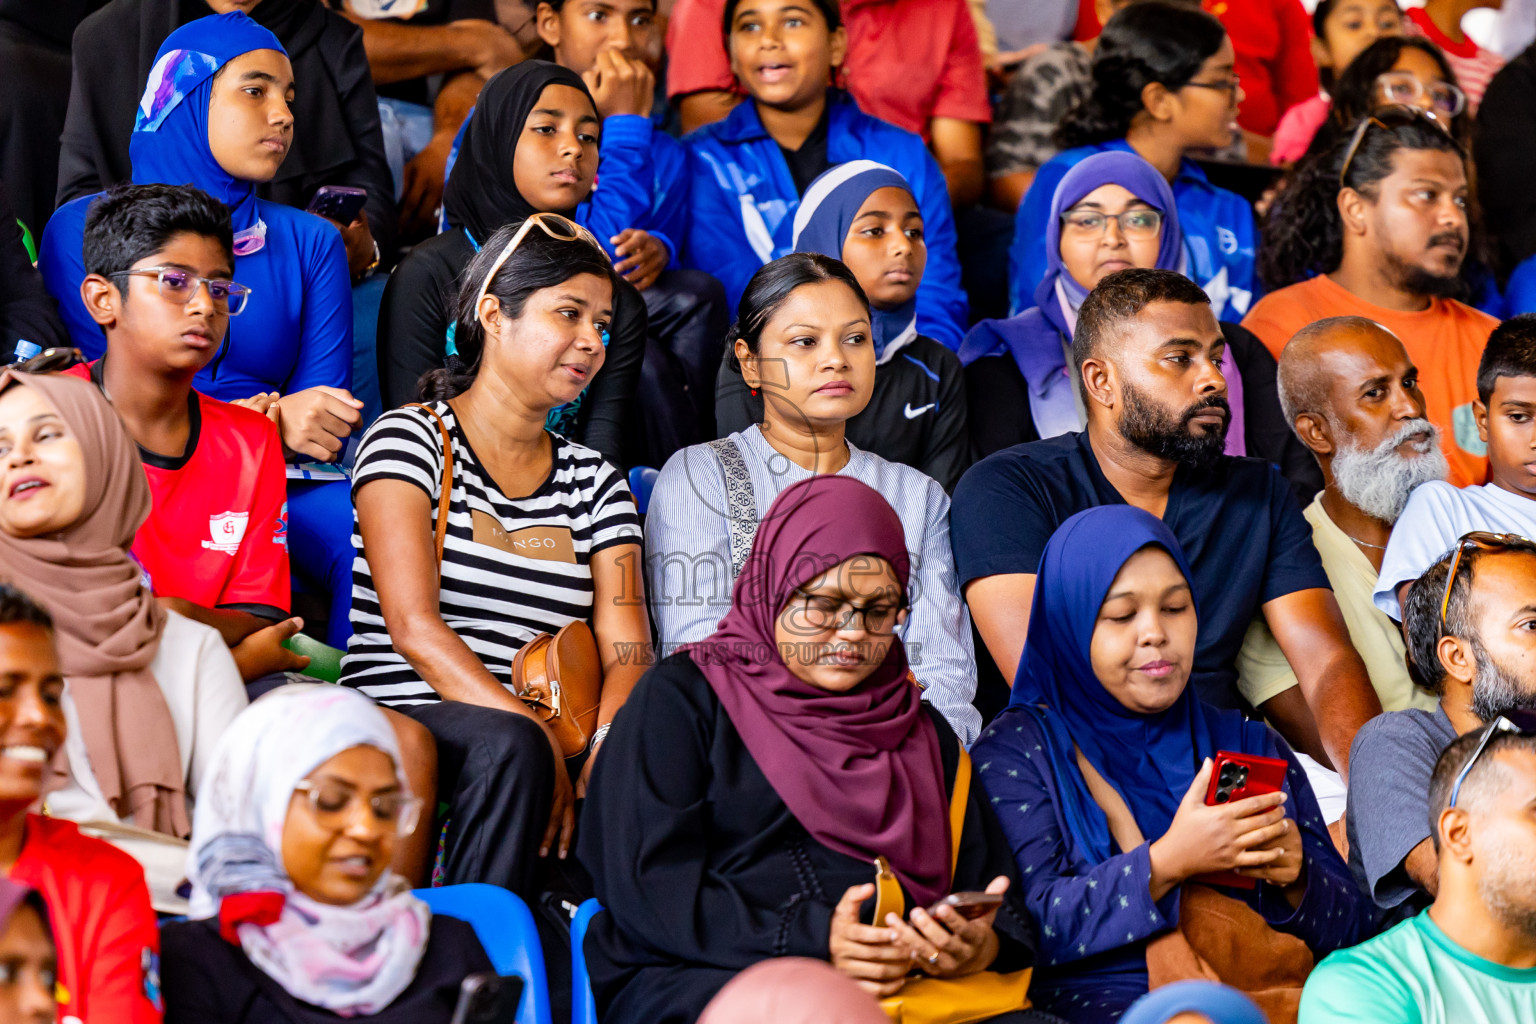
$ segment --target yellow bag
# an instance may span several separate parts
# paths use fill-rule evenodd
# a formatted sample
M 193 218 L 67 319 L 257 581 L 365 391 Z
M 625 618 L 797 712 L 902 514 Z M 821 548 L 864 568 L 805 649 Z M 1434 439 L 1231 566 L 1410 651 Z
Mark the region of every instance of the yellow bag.
M 1029 1008 L 1028 993 L 1032 969 L 1004 974 L 986 970 L 958 979 L 916 978 L 908 981 L 898 993 L 881 1001 L 881 1007 L 894 1024 L 971 1024 Z M 962 748 L 951 798 L 952 875 L 957 863 L 972 773 L 971 760 Z M 905 901 L 899 883 L 883 856 L 875 860 L 877 890 L 874 923 L 884 922 L 887 912 L 905 918 Z

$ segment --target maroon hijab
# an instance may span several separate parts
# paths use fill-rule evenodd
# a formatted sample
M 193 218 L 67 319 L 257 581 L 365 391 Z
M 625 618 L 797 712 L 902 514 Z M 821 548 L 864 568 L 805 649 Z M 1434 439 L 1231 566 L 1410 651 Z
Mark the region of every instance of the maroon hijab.
M 709 639 L 685 648 L 712 686 L 745 745 L 791 813 L 817 841 L 837 851 L 866 860 L 885 856 L 912 899 L 925 906 L 947 894 L 951 881 L 948 799 L 936 730 L 921 706 L 919 690 L 907 679 L 907 663 L 900 638 L 894 640 L 883 663 L 860 685 L 845 694 L 828 693 L 796 678 L 780 658 L 775 641 L 775 621 L 795 590 L 835 565 L 859 555 L 876 555 L 891 563 L 904 591 L 910 567 L 902 522 L 878 492 L 850 477 L 823 474 L 790 486 L 778 496 L 756 534 L 750 555 L 734 587 L 731 608 Z

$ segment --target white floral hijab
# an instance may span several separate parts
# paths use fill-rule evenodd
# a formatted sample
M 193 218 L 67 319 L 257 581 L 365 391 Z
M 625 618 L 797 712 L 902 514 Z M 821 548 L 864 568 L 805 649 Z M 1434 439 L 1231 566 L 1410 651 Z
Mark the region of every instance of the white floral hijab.
M 240 945 L 251 961 L 295 998 L 345 1017 L 373 1015 L 388 1007 L 412 982 L 429 937 L 430 911 L 401 877 L 386 871 L 365 898 L 350 906 L 323 905 L 295 890 L 281 861 L 281 836 L 295 786 L 325 761 L 355 746 L 372 746 L 390 755 L 405 788 L 397 740 L 385 715 L 366 697 L 353 689 L 332 685 L 290 685 L 271 692 L 242 712 L 221 738 L 215 764 L 197 797 L 187 871 L 192 884 L 191 918 L 219 918 L 223 937 Z

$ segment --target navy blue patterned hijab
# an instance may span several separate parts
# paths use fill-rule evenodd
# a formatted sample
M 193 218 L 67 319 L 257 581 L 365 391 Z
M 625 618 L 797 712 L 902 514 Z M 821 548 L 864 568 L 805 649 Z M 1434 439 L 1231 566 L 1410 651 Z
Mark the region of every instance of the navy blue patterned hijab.
M 1203 704 L 1188 685 L 1170 708 L 1150 716 L 1127 709 L 1101 684 L 1091 666 L 1090 647 L 1099 612 L 1118 573 L 1132 555 L 1151 545 L 1169 552 L 1187 580 L 1192 576 L 1177 539 L 1161 520 L 1131 505 L 1106 505 L 1083 511 L 1066 520 L 1051 537 L 1039 566 L 1027 641 L 1013 686 L 1011 704 L 1025 707 L 1039 716 L 1048 739 L 1062 823 L 1086 859 L 1099 863 L 1113 854 L 1107 819 L 1089 794 L 1074 756 L 1074 745 L 1125 801 L 1148 840 L 1165 834 L 1203 759 L 1225 749 L 1275 757 L 1275 749 L 1264 724 L 1245 722 L 1240 713 Z

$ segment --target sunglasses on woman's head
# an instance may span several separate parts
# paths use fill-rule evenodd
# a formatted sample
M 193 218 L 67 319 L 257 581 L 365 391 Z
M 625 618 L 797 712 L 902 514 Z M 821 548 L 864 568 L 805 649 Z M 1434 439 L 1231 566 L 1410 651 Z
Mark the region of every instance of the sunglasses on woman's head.
M 1351 138 L 1339 174 L 1339 188 L 1346 187 L 1347 175 L 1353 161 L 1369 130 L 1373 126 L 1389 132 L 1417 122 L 1427 123 L 1442 133 L 1453 142 L 1458 152 L 1462 149 L 1452 136 L 1443 118 L 1430 111 L 1404 104 L 1392 104 L 1378 110 L 1360 121 Z
M 1448 605 L 1461 560 L 1467 552 L 1473 549 L 1489 552 L 1505 551 L 1517 547 L 1528 548 L 1530 542 L 1519 535 L 1474 531 L 1463 535 L 1458 542 L 1455 555 L 1450 565 L 1441 602 L 1439 620 L 1441 628 L 1445 627 Z
M 475 305 L 476 309 L 488 292 L 490 286 L 496 275 L 535 225 L 555 240 L 572 242 L 584 240 L 606 255 L 594 236 L 586 229 L 560 214 L 541 212 L 528 216 L 507 243 L 487 274 L 478 292 Z
M 1513 710 L 1505 713 L 1488 725 L 1474 752 L 1458 773 L 1451 792 L 1448 807 L 1455 807 L 1464 781 L 1495 735 L 1502 733 L 1509 733 L 1524 737 L 1536 736 L 1536 711 L 1524 710 Z

